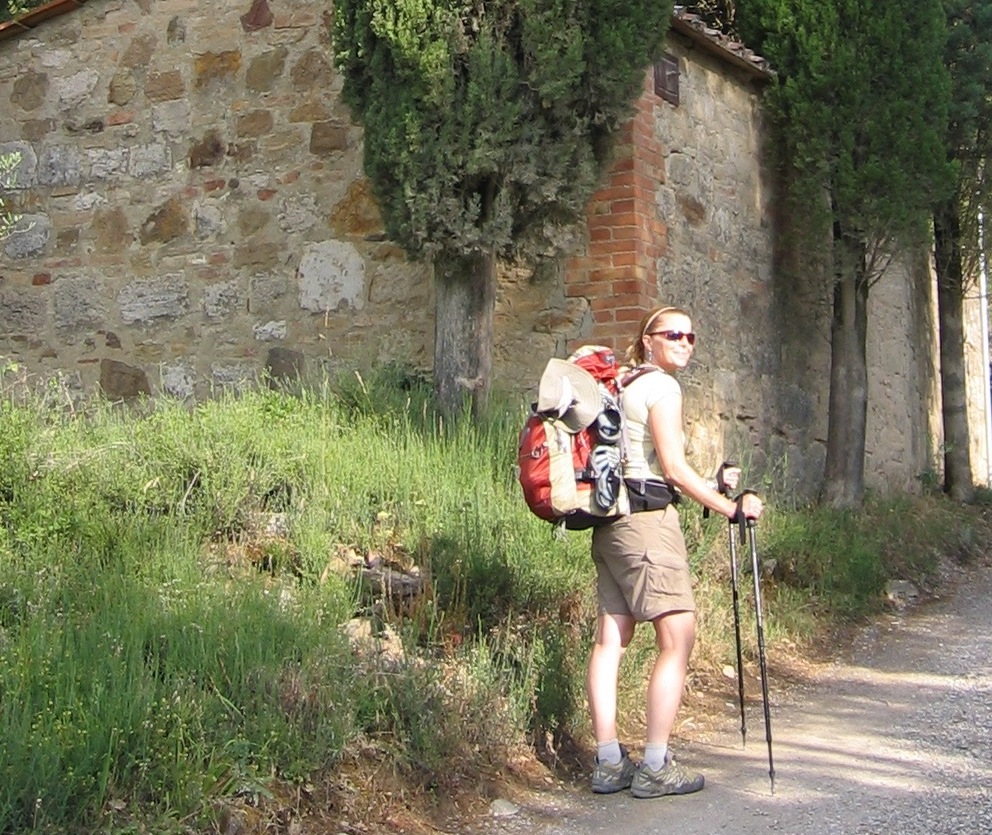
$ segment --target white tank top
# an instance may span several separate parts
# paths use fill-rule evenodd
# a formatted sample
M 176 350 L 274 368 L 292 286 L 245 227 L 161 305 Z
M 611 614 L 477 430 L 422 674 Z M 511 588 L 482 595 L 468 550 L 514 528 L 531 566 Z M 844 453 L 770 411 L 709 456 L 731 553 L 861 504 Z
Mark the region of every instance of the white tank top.
M 665 480 L 648 425 L 648 415 L 651 408 L 662 399 L 671 388 L 673 383 L 678 387 L 677 380 L 659 370 L 655 372 L 646 373 L 634 380 L 622 393 L 622 405 L 627 423 L 626 428 L 629 447 L 629 458 L 624 470 L 625 477 L 639 479 Z

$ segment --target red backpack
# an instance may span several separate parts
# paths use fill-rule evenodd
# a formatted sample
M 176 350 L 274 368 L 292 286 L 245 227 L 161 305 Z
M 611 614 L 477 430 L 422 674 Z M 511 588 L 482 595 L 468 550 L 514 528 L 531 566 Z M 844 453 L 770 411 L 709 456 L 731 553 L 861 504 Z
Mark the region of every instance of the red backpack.
M 555 414 L 539 410 L 536 402 L 519 436 L 517 474 L 528 506 L 538 517 L 573 530 L 586 529 L 631 511 L 622 471 L 628 453 L 624 419 L 620 401 L 623 389 L 651 368 L 625 369 L 618 366 L 613 350 L 602 346 L 582 346 L 567 359 L 588 372 L 597 383 L 601 402 L 592 422 L 576 431 L 569 430 Z

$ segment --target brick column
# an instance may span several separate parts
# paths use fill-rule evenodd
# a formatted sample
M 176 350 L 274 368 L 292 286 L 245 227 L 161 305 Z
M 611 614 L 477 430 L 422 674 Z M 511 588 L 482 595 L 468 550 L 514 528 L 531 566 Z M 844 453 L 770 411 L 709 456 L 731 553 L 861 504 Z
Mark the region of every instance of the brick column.
M 656 202 L 657 185 L 665 180 L 663 148 L 654 131 L 655 110 L 663 101 L 654 94 L 653 73 L 649 72 L 633 118 L 616 139 L 615 160 L 604 185 L 591 198 L 588 209 L 588 245 L 584 254 L 569 259 L 566 265 L 565 289 L 567 297 L 587 299 L 593 318 L 592 332 L 576 339 L 570 349 L 580 344 L 591 343 L 609 345 L 621 354 L 633 337 L 639 320 L 645 312 L 658 302 L 656 274 L 659 260 L 665 252 L 667 228 L 657 211 Z

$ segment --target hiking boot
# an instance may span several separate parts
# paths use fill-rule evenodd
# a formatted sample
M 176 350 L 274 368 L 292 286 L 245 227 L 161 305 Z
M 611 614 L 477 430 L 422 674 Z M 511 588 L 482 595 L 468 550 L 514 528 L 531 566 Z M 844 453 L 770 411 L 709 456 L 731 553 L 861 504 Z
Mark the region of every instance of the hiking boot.
M 622 759 L 618 764 L 601 763 L 597 756 L 592 779 L 592 792 L 597 793 L 607 794 L 621 791 L 630 787 L 638 768 L 629 758 L 626 747 L 621 746 Z
M 636 798 L 651 798 L 669 795 L 678 795 L 691 793 L 701 790 L 704 786 L 704 778 L 702 774 L 690 772 L 674 760 L 669 753 L 664 767 L 658 770 L 653 770 L 643 765 L 637 769 L 631 784 L 631 793 Z

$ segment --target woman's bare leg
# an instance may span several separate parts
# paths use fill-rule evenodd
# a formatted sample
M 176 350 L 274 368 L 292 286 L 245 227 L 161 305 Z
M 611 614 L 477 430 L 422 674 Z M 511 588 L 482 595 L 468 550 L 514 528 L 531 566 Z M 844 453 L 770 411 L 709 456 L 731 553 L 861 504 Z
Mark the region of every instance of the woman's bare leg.
M 653 620 L 659 653 L 649 680 L 647 696 L 647 743 L 667 745 L 681 703 L 689 658 L 695 641 L 695 613 L 690 611 L 669 613 Z
M 617 738 L 617 695 L 619 668 L 622 657 L 634 633 L 636 622 L 631 615 L 600 614 L 597 623 L 595 638 L 589 662 L 587 677 L 587 695 L 593 732 L 598 743 Z

